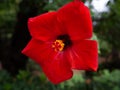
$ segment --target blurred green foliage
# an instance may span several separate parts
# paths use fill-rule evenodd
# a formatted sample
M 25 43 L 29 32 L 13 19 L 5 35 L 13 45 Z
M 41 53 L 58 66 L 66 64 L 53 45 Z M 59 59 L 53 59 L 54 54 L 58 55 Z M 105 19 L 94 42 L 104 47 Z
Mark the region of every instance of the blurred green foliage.
M 96 34 L 97 32 L 97 35 L 101 41 L 101 42 L 103 41 L 102 46 L 101 44 L 101 49 L 104 51 L 103 49 L 107 50 L 108 52 L 114 48 L 115 49 L 120 50 L 120 39 L 119 41 L 120 35 L 119 37 L 120 33 L 120 24 L 119 26 L 120 22 L 120 0 L 109 0 L 108 5 L 107 3 L 108 11 L 99 13 L 99 15 L 97 14 L 98 15 L 94 18 L 94 22 L 96 22 L 95 27 L 95 29 L 94 27 Z M 107 46 L 108 48 L 105 47 Z
M 11 77 L 6 71 L 2 70 L 1 72 L 0 70 L 0 90 L 120 90 L 120 70 L 115 70 L 111 72 L 107 71 L 109 70 L 105 70 L 99 71 L 99 73 L 95 75 L 97 76 L 93 76 L 93 79 L 85 79 L 83 75 L 81 74 L 75 74 L 73 78 L 70 80 L 69 80 L 57 85 L 53 85 L 53 84 L 49 82 L 42 72 L 36 71 L 40 73 L 38 75 L 30 72 L 28 71 L 20 71 L 18 75 L 15 77 Z
M 101 75 L 95 76 L 93 77 L 94 81 L 94 84 L 97 89 L 98 90 L 120 90 L 120 76 L 119 78 L 120 74 L 120 70 L 115 70 L 111 72 L 110 72 L 107 70 L 103 70 L 102 72 L 101 70 Z
M 12 35 L 13 29 L 15 24 L 16 14 L 17 8 L 18 10 L 17 3 L 14 1 L 16 0 L 1 0 L 0 3 L 0 39 L 2 40 L 3 39 L 10 38 Z
M 48 0 L 47 5 L 43 8 L 48 11 L 51 10 L 57 10 L 58 9 L 63 5 L 73 0 Z

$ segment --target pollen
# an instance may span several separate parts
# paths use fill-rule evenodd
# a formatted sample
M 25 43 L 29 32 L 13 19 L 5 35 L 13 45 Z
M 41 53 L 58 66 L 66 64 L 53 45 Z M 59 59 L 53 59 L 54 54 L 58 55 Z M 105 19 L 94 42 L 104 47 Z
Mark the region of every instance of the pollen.
M 56 52 L 61 51 L 63 51 L 65 45 L 63 41 L 64 40 L 55 40 L 57 41 L 53 42 L 52 47 Z

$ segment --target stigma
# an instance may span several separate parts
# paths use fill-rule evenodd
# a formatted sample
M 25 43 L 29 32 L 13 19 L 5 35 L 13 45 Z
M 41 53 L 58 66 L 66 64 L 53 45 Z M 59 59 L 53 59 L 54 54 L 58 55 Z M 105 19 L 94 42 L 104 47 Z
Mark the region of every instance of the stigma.
M 56 52 L 61 51 L 63 51 L 65 45 L 63 41 L 64 40 L 60 40 L 58 39 L 54 41 L 52 45 L 52 47 Z

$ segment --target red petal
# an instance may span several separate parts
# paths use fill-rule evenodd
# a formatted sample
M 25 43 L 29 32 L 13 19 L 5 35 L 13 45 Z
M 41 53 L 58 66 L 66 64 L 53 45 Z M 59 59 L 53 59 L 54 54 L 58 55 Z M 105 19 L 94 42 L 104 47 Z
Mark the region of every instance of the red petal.
M 67 60 L 63 53 L 62 52 L 60 53 L 55 52 L 52 48 L 52 46 L 50 42 L 46 42 L 46 43 L 41 42 L 38 40 L 32 39 L 29 43 L 24 49 L 22 52 L 24 54 L 28 56 L 39 64 L 40 64 L 41 67 L 44 72 L 47 76 L 49 80 L 55 84 L 57 84 L 68 79 L 72 77 L 72 72 L 70 66 L 70 65 Z
M 68 63 L 67 59 L 63 53 L 59 53 L 57 56 L 57 57 L 54 58 L 53 61 L 52 61 L 48 63 L 43 66 L 42 65 L 43 70 L 48 77 L 50 81 L 54 83 L 55 84 L 57 84 L 66 80 L 70 79 L 73 75 L 73 73 L 70 66 L 69 61 Z
M 61 33 L 57 30 L 59 29 L 56 29 L 56 12 L 50 12 L 48 13 L 47 13 L 37 16 L 33 18 L 30 18 L 28 22 L 28 26 L 30 33 L 32 37 L 38 39 L 42 41 L 46 41 L 55 39 L 55 37 L 59 34 Z
M 72 67 L 72 69 L 88 70 L 96 71 L 98 67 L 98 55 L 97 42 L 96 41 L 88 40 L 82 40 L 84 41 L 77 42 L 76 41 L 68 52 L 68 57 L 71 63 Z
M 85 39 L 87 39 L 91 37 L 92 35 L 92 22 L 89 10 L 83 3 L 79 1 L 80 2 L 72 2 L 67 4 L 58 10 L 57 17 L 60 22 L 61 20 L 61 23 L 64 23 L 64 27 L 66 28 L 67 32 L 70 36 L 72 40 Z

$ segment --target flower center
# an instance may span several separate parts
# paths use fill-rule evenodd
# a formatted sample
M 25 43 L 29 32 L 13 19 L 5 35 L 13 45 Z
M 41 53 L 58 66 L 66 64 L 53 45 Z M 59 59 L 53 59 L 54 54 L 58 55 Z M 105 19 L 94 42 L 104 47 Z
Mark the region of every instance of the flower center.
M 72 45 L 72 41 L 71 41 L 69 36 L 65 34 L 66 35 L 61 35 L 57 37 L 56 41 L 52 44 L 52 48 L 56 51 L 62 51 L 68 47 Z
M 62 51 L 65 45 L 62 40 L 58 40 L 58 39 L 52 44 L 52 48 L 57 52 L 58 51 Z

